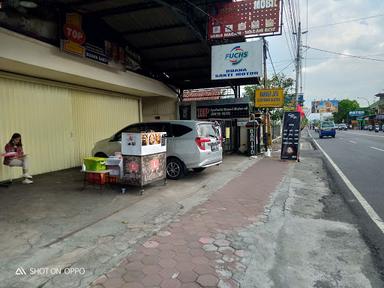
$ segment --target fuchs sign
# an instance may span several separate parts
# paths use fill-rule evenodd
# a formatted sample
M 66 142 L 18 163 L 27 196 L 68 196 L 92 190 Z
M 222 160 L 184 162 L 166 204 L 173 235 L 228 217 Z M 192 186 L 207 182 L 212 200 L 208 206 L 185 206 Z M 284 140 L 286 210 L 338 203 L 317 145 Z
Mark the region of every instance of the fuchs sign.
M 250 42 L 246 42 L 212 46 L 212 71 L 211 78 L 212 80 L 235 79 L 259 77 L 261 76 L 262 68 L 262 41 L 252 41 Z
M 253 1 L 247 0 L 242 1 L 225 3 L 219 3 L 214 6 L 217 12 L 216 16 L 210 18 L 208 28 L 208 39 L 218 39 L 234 37 L 254 35 L 254 36 L 281 35 L 282 0 L 257 0 Z

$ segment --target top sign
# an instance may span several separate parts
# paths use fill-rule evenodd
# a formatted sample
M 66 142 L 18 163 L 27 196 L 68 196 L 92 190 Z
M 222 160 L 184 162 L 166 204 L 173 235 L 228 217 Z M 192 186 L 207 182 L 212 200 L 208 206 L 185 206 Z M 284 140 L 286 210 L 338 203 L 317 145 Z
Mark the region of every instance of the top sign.
M 263 36 L 277 34 L 281 34 L 281 8 L 282 10 L 281 0 L 256 0 L 252 1 L 248 0 L 226 3 L 221 3 L 216 5 L 217 11 L 217 15 L 214 17 L 210 17 L 208 29 L 208 39 L 217 39 L 252 35 L 259 36 Z

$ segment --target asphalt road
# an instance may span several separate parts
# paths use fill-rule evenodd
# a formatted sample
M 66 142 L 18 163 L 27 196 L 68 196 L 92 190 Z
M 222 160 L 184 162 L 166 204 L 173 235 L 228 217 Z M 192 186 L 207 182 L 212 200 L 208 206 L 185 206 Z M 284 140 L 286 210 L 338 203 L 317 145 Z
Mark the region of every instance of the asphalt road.
M 342 171 L 349 180 L 358 190 L 379 216 L 384 220 L 384 134 L 381 130 L 378 134 L 372 131 L 358 131 L 354 130 L 346 131 L 337 131 L 336 138 L 327 138 L 319 139 L 318 134 L 311 130 L 310 133 L 317 142 L 331 158 Z

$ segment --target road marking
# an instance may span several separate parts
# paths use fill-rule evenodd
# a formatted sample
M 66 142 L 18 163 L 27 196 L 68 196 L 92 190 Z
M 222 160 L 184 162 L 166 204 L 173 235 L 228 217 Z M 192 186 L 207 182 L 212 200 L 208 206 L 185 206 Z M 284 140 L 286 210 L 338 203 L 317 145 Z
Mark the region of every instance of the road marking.
M 357 142 L 350 140 L 349 142 L 353 144 L 356 144 Z
M 346 131 L 347 133 L 352 134 L 363 136 L 375 137 L 384 138 L 384 135 L 371 135 L 363 133 L 354 132 Z
M 330 157 L 317 142 L 314 138 L 313 140 L 317 146 L 334 168 L 346 185 L 350 190 L 359 202 L 368 215 L 371 219 L 377 226 L 382 232 L 384 235 L 384 223 L 380 216 L 376 213 L 372 207 L 366 200 L 358 190 L 354 186 L 341 170 L 333 161 Z
M 384 150 L 379 148 L 374 147 L 370 147 L 370 148 L 380 151 L 384 152 Z

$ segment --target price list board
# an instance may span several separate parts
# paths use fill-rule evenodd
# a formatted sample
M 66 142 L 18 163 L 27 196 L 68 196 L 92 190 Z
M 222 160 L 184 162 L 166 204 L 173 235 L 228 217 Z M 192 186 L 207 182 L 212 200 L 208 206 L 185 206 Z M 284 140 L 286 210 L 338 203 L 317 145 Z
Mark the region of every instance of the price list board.
M 281 159 L 284 160 L 298 160 L 299 149 L 300 131 L 300 112 L 285 112 L 284 115 L 283 127 L 282 136 Z

